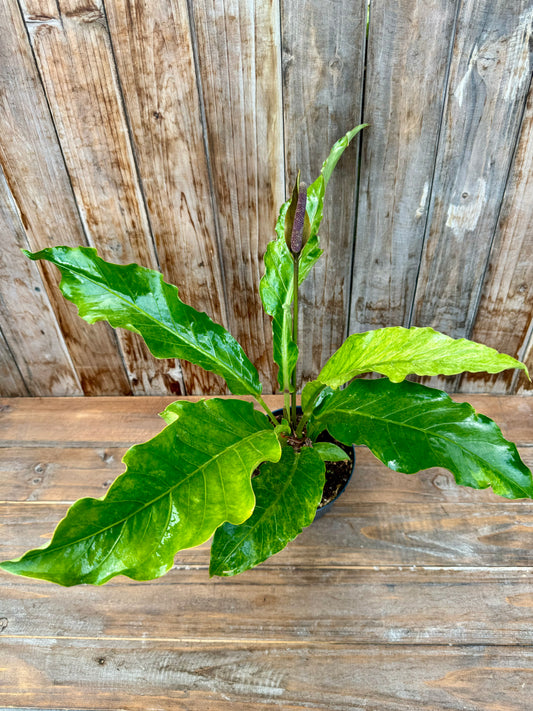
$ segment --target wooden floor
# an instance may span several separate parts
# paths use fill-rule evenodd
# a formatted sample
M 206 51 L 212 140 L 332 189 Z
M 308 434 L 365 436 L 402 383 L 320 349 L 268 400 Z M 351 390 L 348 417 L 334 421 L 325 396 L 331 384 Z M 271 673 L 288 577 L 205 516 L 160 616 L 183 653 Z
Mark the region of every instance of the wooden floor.
M 438 469 L 410 476 L 390 472 L 364 449 L 358 451 L 356 478 L 332 511 L 266 564 L 233 579 L 208 579 L 208 545 L 179 554 L 173 571 L 157 581 L 141 584 L 120 577 L 100 588 L 85 586 L 68 589 L 0 572 L 0 709 L 34 709 L 240 711 L 265 708 L 394 711 L 461 709 L 467 711 L 526 711 L 533 708 L 533 502 L 510 502 L 485 492 L 456 487 L 450 474 Z M 163 425 L 157 415 L 169 398 L 0 399 L 0 554 L 3 560 L 45 542 L 70 502 L 83 495 L 101 496 L 122 468 L 121 457 L 127 447 L 154 435 Z M 465 396 L 478 410 L 496 419 L 507 437 L 516 441 L 526 464 L 533 466 L 533 398 Z

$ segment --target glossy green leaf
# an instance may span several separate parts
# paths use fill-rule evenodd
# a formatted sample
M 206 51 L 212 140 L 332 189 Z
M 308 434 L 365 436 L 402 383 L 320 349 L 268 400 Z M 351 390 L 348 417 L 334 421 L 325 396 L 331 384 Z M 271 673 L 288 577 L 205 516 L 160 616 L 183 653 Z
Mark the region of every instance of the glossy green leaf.
M 265 312 L 272 316 L 273 344 L 273 358 L 279 368 L 278 375 L 278 382 L 281 390 L 290 390 L 291 374 L 298 359 L 298 349 L 292 338 L 292 305 L 294 293 L 293 260 L 285 242 L 284 231 L 284 219 L 288 203 L 283 204 L 276 226 L 277 240 L 270 242 L 264 257 L 266 271 L 260 283 L 260 293 Z M 313 235 L 304 246 L 299 260 L 299 285 L 303 282 L 322 253 L 320 248 L 318 235 Z
M 251 403 L 238 400 L 211 399 L 195 403 L 183 402 L 179 404 L 177 419 L 150 441 L 132 447 L 123 458 L 128 468 L 113 484 L 103 499 L 84 498 L 75 503 L 58 526 L 51 541 L 46 547 L 29 551 L 18 560 L 1 563 L 0 567 L 12 573 L 49 580 L 67 586 L 83 583 L 101 584 L 120 573 L 139 581 L 161 576 L 171 568 L 176 551 L 202 544 L 226 520 L 236 525 L 243 522 L 253 513 L 255 502 L 250 475 L 261 462 L 280 460 L 281 448 L 274 430 L 265 416 L 254 409 Z
M 106 319 L 113 327 L 120 327 L 141 334 L 153 355 L 159 358 L 180 358 L 196 364 L 223 377 L 234 394 L 259 394 L 261 389 L 257 371 L 235 339 L 221 326 L 213 322 L 205 313 L 197 311 L 179 300 L 177 287 L 164 282 L 161 273 L 134 264 L 120 265 L 109 263 L 98 257 L 95 248 L 81 248 L 55 247 L 34 253 L 24 252 L 32 260 L 44 259 L 50 261 L 60 269 L 62 276 L 60 287 L 64 296 L 78 307 L 80 316 L 90 323 Z
M 348 455 L 342 448 L 335 444 L 330 442 L 317 442 L 313 444 L 313 449 L 320 457 L 325 462 L 331 462 L 346 461 L 350 459 Z
M 236 575 L 259 564 L 282 549 L 313 521 L 318 506 L 320 502 L 325 481 L 325 465 L 313 448 L 304 447 L 298 454 L 289 446 L 285 446 L 279 463 L 262 465 L 260 474 L 252 482 L 256 498 L 256 506 L 253 515 L 241 525 L 224 524 L 216 531 L 211 551 L 210 575 L 222 576 Z
M 333 391 L 323 383 L 317 380 L 306 383 L 302 391 L 301 400 L 301 406 L 303 415 L 307 418 L 323 399 L 327 394 Z
M 377 380 L 356 379 L 345 389 L 336 392 L 326 400 L 311 420 L 309 426 L 315 434 L 327 429 L 334 438 L 345 444 L 366 445 L 382 462 L 395 471 L 411 473 L 432 467 L 444 467 L 453 473 L 458 484 L 479 489 L 491 487 L 495 493 L 507 498 L 533 498 L 533 486 L 531 473 L 521 460 L 514 444 L 505 440 L 498 426 L 487 417 L 477 414 L 468 403 L 454 403 L 446 393 L 411 382 L 393 383 L 384 378 Z
M 351 335 L 326 363 L 318 376 L 318 381 L 336 389 L 359 374 L 376 372 L 386 376 L 393 382 L 401 382 L 409 373 L 421 376 L 450 375 L 466 372 L 485 372 L 494 373 L 511 368 L 520 368 L 527 373 L 527 367 L 517 360 L 490 347 L 464 339 L 454 339 L 430 328 L 414 328 L 390 327 Z
M 326 188 L 330 178 L 340 158 L 352 140 L 367 124 L 362 124 L 355 127 L 351 130 L 334 144 L 327 159 L 323 163 L 319 177 L 309 186 L 307 199 L 309 204 L 307 209 L 311 223 L 311 236 L 318 232 L 323 215 L 323 204 Z
M 265 273 L 260 283 L 260 293 L 264 309 L 272 318 L 274 362 L 279 366 L 278 383 L 282 390 L 291 390 L 291 375 L 298 359 L 298 349 L 292 338 L 292 314 L 291 310 L 294 293 L 293 259 L 285 240 L 285 223 L 290 200 L 282 205 L 275 229 L 278 238 L 268 244 L 264 259 L 265 265 Z M 322 253 L 319 244 L 318 230 L 322 219 L 325 190 L 330 177 L 338 161 L 352 139 L 365 125 L 360 125 L 349 132 L 335 144 L 323 165 L 320 176 L 308 187 L 306 211 L 311 225 L 309 238 L 303 249 L 300 257 L 298 283 L 301 285 Z

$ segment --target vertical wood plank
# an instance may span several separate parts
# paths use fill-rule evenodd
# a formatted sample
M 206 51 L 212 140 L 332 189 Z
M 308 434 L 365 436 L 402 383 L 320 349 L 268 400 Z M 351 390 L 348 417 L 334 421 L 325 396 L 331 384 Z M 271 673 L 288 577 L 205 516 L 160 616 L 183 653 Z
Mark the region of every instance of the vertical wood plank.
M 504 0 L 484 0 L 476 3 L 463 3 L 459 13 L 441 141 L 439 147 L 430 212 L 430 224 L 422 258 L 413 308 L 412 324 L 433 326 L 453 336 L 468 335 L 474 321 L 485 271 L 530 80 L 529 42 L 533 24 L 533 5 L 530 0 L 521 0 L 511 5 Z
M 533 377 L 533 322 L 530 322 L 530 327 L 528 336 L 525 343 L 524 353 L 522 358 L 528 368 L 531 377 Z M 533 395 L 533 386 L 530 382 L 523 378 L 516 378 L 514 386 L 514 392 L 519 395 Z
M 270 321 L 263 313 L 259 294 L 259 282 L 263 272 L 262 256 L 268 243 L 274 236 L 274 226 L 279 205 L 285 198 L 284 184 L 279 17 L 278 3 L 273 0 L 240 3 L 235 0 L 195 0 L 191 5 L 197 39 L 197 50 L 206 120 L 209 154 L 211 163 L 223 261 L 230 328 L 260 372 L 265 392 L 271 392 L 276 383 L 272 360 Z
M 141 0 L 115 0 L 107 3 L 106 12 L 127 112 L 129 117 L 160 265 L 167 280 L 178 285 L 182 299 L 199 310 L 206 311 L 213 320 L 225 324 L 224 290 L 219 259 L 207 161 L 205 152 L 187 5 L 176 0 L 155 0 L 148 4 Z M 186 363 L 182 363 L 184 378 L 188 393 L 208 394 L 225 392 L 222 378 Z
M 302 179 L 309 183 L 317 176 L 331 146 L 351 128 L 361 122 L 367 4 L 365 0 L 296 0 L 282 3 L 283 80 L 285 143 L 288 194 L 300 168 Z M 324 253 L 301 289 L 300 365 L 302 382 L 314 379 L 325 361 L 341 344 L 345 336 L 348 314 L 355 211 L 355 193 L 357 178 L 357 141 L 344 154 L 328 185 L 322 226 L 320 232 Z
M 531 170 L 533 163 L 533 91 L 530 89 L 514 163 L 505 194 L 500 218 L 491 254 L 489 267 L 471 338 L 518 358 L 524 355 L 533 321 L 533 220 L 533 174 Z M 510 370 L 497 375 L 479 374 L 465 374 L 460 381 L 460 391 L 465 392 L 490 392 L 497 394 L 512 392 L 515 380 L 523 390 L 528 390 L 530 386 L 525 376 L 518 377 L 515 371 Z
M 0 309 L 2 313 L 3 332 L 9 348 L 15 359 L 30 395 L 57 395 L 67 396 L 83 394 L 78 378 L 63 340 L 36 265 L 25 258 L 19 250 L 28 246 L 22 222 L 2 172 L 0 172 L 0 233 L 2 237 L 2 248 L 0 252 Z
M 85 238 L 49 111 L 32 55 L 23 21 L 16 0 L 1 0 L 0 5 L 0 110 L 2 117 L 2 137 L 0 141 L 0 163 L 23 223 L 30 249 L 37 250 L 58 244 L 73 246 L 86 244 Z M 130 389 L 115 337 L 110 328 L 102 323 L 91 326 L 78 317 L 76 308 L 62 297 L 56 286 L 59 280 L 57 270 L 46 264 L 41 271 L 49 298 L 84 393 L 88 395 L 120 395 L 129 393 Z
M 57 4 L 51 0 L 21 0 L 25 19 L 85 229 L 90 241 L 105 259 L 122 263 L 134 261 L 151 268 L 158 266 L 138 178 L 118 81 L 115 69 L 103 8 L 100 0 L 63 0 Z M 181 391 L 180 374 L 172 362 L 158 361 L 152 357 L 141 339 L 135 334 L 121 330 L 118 335 L 134 394 L 155 394 Z
M 0 332 L 0 392 L 2 397 L 21 397 L 28 396 L 29 393 L 12 353 L 9 348 L 1 329 Z
M 364 120 L 371 125 L 364 131 L 349 329 L 351 333 L 380 327 L 408 325 L 423 243 L 443 106 L 448 58 L 453 37 L 457 2 L 402 0 L 372 0 L 368 41 Z

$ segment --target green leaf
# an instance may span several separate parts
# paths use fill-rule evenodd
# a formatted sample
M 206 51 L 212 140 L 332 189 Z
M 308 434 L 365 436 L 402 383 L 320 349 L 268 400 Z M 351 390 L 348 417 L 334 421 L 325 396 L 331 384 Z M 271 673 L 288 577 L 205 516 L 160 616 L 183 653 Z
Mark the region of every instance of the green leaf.
M 294 293 L 293 260 L 285 242 L 284 231 L 284 219 L 288 203 L 283 204 L 276 226 L 277 240 L 269 242 L 264 258 L 266 270 L 260 284 L 260 294 L 265 311 L 273 317 L 272 327 L 273 333 L 273 352 L 274 360 L 278 366 L 278 382 L 281 390 L 290 390 L 291 374 L 298 359 L 298 349 L 292 338 L 292 305 Z M 319 239 L 316 234 L 304 245 L 300 258 L 298 283 L 302 283 L 322 253 L 319 247 Z
M 322 401 L 326 397 L 333 392 L 332 390 L 323 383 L 317 380 L 306 383 L 302 391 L 301 400 L 302 415 L 307 419 L 313 411 Z
M 491 487 L 495 493 L 508 498 L 533 498 L 533 487 L 531 473 L 521 460 L 514 444 L 505 440 L 498 426 L 489 418 L 477 414 L 468 403 L 454 403 L 446 393 L 407 381 L 397 384 L 385 378 L 377 380 L 356 379 L 344 390 L 337 391 L 324 403 L 318 413 L 310 420 L 309 426 L 315 433 L 327 429 L 334 438 L 345 444 L 366 445 L 382 462 L 395 471 L 411 473 L 432 467 L 444 467 L 453 473 L 458 484 L 479 489 Z
M 285 224 L 291 200 L 282 204 L 275 229 L 277 238 L 268 244 L 264 259 L 265 265 L 265 273 L 260 283 L 260 293 L 265 312 L 272 316 L 274 362 L 279 366 L 278 383 L 282 390 L 291 390 L 291 375 L 298 358 L 298 349 L 292 338 L 292 314 L 291 310 L 294 294 L 293 259 L 285 240 Z M 355 127 L 335 144 L 322 167 L 321 174 L 307 190 L 307 203 L 306 212 L 311 223 L 309 239 L 303 249 L 300 257 L 298 283 L 301 285 L 322 253 L 319 244 L 318 230 L 322 219 L 325 190 L 330 177 L 338 161 L 352 139 L 366 124 Z
M 181 403 L 179 400 L 168 405 L 163 411 L 158 414 L 164 420 L 167 425 L 169 425 L 176 421 L 181 413 Z
M 238 574 L 259 564 L 282 549 L 313 521 L 318 506 L 320 502 L 325 481 L 325 466 L 314 449 L 305 447 L 297 454 L 291 446 L 283 447 L 281 460 L 275 464 L 262 465 L 260 475 L 252 480 L 257 505 L 252 516 L 240 525 L 225 524 L 216 531 L 211 551 L 210 575 L 229 576 Z
M 252 514 L 255 502 L 250 475 L 261 462 L 279 460 L 282 451 L 276 435 L 265 415 L 253 409 L 252 403 L 237 400 L 211 399 L 194 403 L 180 402 L 178 418 L 150 441 L 132 447 L 123 458 L 128 468 L 113 484 L 103 499 L 84 498 L 75 503 L 58 526 L 51 541 L 46 547 L 29 551 L 18 560 L 3 562 L 0 567 L 12 573 L 49 580 L 67 586 L 83 583 L 101 584 L 120 573 L 139 581 L 159 577 L 170 569 L 177 551 L 204 543 L 224 521 L 239 525 Z
M 332 148 L 328 157 L 324 162 L 319 177 L 308 187 L 308 212 L 311 223 L 311 237 L 318 232 L 323 215 L 323 204 L 326 188 L 332 173 L 342 155 L 352 140 L 367 124 L 362 124 L 355 127 L 344 136 L 336 142 Z
M 495 373 L 510 368 L 520 368 L 527 373 L 527 367 L 517 360 L 490 347 L 464 339 L 453 339 L 428 327 L 422 328 L 415 327 L 408 329 L 400 327 L 389 327 L 351 335 L 326 363 L 318 376 L 318 381 L 336 389 L 359 374 L 376 372 L 386 376 L 393 382 L 400 382 L 409 374 L 415 374 L 420 376 L 451 375 L 466 371 Z
M 114 327 L 120 327 L 141 334 L 153 355 L 159 358 L 180 358 L 196 364 L 223 377 L 234 394 L 257 394 L 262 391 L 257 371 L 235 339 L 221 326 L 213 322 L 205 313 L 197 311 L 179 300 L 177 287 L 164 282 L 161 273 L 134 264 L 124 265 L 112 264 L 101 259 L 93 248 L 54 247 L 33 253 L 23 250 L 31 260 L 46 259 L 60 268 L 62 276 L 60 287 L 64 296 L 77 305 L 80 317 L 91 323 L 105 319 Z
M 341 448 L 333 443 L 327 442 L 317 442 L 313 444 L 313 448 L 318 454 L 322 460 L 326 462 L 329 461 L 333 462 L 346 461 L 350 459 L 346 452 Z

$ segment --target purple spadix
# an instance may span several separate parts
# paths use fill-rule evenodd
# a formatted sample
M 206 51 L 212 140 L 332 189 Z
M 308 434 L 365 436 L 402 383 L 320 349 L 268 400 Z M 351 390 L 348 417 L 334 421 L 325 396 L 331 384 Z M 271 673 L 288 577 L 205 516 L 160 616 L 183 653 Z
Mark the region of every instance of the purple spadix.
M 307 185 L 300 181 L 300 171 L 297 178 L 292 194 L 291 200 L 286 214 L 285 225 L 285 238 L 287 246 L 293 256 L 298 258 L 309 237 L 310 229 L 309 218 L 306 211 L 307 199 Z

